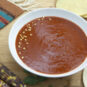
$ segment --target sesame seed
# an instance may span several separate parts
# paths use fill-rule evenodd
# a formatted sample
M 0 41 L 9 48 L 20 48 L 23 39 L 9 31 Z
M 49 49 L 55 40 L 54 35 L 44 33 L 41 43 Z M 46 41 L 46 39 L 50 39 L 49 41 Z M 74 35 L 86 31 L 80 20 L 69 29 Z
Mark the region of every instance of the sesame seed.
M 24 56 L 20 57 L 23 59 L 24 59 Z
M 21 52 L 18 53 L 21 54 Z
M 29 35 L 32 36 L 32 34 Z
M 27 41 L 26 44 L 29 44 Z
M 21 33 L 20 36 L 22 36 Z
M 44 20 L 45 16 L 42 16 L 42 20 Z
M 24 50 L 27 48 L 23 47 L 23 51 Z
M 23 40 L 21 39 L 20 39 L 21 41 Z
M 26 38 L 27 38 L 27 36 L 23 36 Z
M 52 19 L 53 18 L 49 18 L 50 22 Z
M 23 31 L 23 35 L 25 32 L 26 31 Z
M 39 18 L 38 20 L 40 20 Z
M 20 34 L 21 39 L 23 39 L 25 38 L 21 35 Z
M 27 41 L 27 39 L 23 39 L 26 41 Z
M 21 44 L 21 42 L 18 43 Z
M 28 29 L 28 31 L 31 31 L 31 29 Z
M 20 45 L 18 45 L 18 48 L 20 48 Z
M 28 28 L 31 29 L 31 27 Z
M 27 31 L 27 28 L 24 30 Z
M 31 26 L 29 25 L 31 24 L 27 24 L 27 27 Z
M 35 22 L 33 25 L 37 25 Z

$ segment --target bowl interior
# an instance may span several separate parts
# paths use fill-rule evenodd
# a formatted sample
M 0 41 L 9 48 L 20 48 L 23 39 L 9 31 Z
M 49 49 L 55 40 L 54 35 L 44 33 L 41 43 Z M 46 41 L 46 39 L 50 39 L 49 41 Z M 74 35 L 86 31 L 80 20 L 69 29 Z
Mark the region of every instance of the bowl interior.
M 87 25 L 86 21 L 79 16 L 76 15 L 72 13 L 65 10 L 53 8 L 45 8 L 43 9 L 35 10 L 26 14 L 18 19 L 14 25 L 13 26 L 10 32 L 9 39 L 9 48 L 13 57 L 18 64 L 25 69 L 26 69 L 26 70 L 38 75 L 48 77 L 63 77 L 74 74 L 75 73 L 83 69 L 87 64 L 87 59 L 85 59 L 85 60 L 80 66 L 69 72 L 61 74 L 56 74 L 50 75 L 52 74 L 46 74 L 38 72 L 30 68 L 25 64 L 24 64 L 20 58 L 18 57 L 15 46 L 16 37 L 19 31 L 25 24 L 34 19 L 39 17 L 46 16 L 51 16 L 62 17 L 71 21 L 75 23 L 79 26 L 81 27 L 81 28 L 85 33 L 87 36 L 87 32 L 86 25 Z

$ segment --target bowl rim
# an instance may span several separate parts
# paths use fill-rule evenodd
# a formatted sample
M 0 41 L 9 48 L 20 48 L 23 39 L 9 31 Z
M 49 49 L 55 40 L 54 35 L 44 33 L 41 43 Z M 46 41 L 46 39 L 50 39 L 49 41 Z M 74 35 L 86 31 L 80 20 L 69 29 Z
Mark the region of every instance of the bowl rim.
M 87 24 L 86 20 L 85 20 L 81 17 L 77 15 L 76 14 L 69 11 L 63 9 L 53 8 L 40 8 L 35 10 L 34 10 L 25 14 L 18 18 L 16 22 L 14 23 L 10 31 L 8 41 L 9 49 L 13 58 L 21 67 L 30 72 L 37 75 L 50 78 L 57 78 L 69 76 L 74 74 L 80 71 L 87 66 L 87 64 L 86 64 L 81 68 L 78 70 L 73 72 L 74 69 L 69 71 L 69 72 L 64 73 L 60 74 L 49 74 L 41 73 L 37 71 L 32 69 L 32 71 L 28 69 L 29 68 L 31 67 L 29 67 L 27 68 L 23 66 L 20 62 L 19 64 L 19 61 L 14 57 L 12 49 L 10 45 L 11 34 L 14 27 L 19 20 L 21 20 L 21 19 L 29 14 L 32 14 L 30 13 L 44 10 L 56 10 L 54 9 L 59 10 L 72 14 L 70 15 L 74 15 L 80 18 L 83 22 Z M 86 59 L 85 59 L 83 63 L 84 63 Z M 26 65 L 23 61 L 22 62 Z M 80 66 L 79 64 L 78 68 Z M 19 59 L 21 60 L 20 57 Z M 71 72 L 73 73 L 68 73 Z M 24 25 L 23 24 L 23 26 L 24 26 Z M 75 69 L 76 69 L 76 68 L 75 67 Z M 34 71 L 36 72 L 33 72 Z

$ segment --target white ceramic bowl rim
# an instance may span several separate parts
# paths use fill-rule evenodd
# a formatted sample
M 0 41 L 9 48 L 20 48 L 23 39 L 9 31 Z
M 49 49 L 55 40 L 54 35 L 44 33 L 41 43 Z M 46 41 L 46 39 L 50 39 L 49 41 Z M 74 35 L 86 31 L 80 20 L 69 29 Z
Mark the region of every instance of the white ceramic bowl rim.
M 59 77 L 63 77 L 71 75 L 76 73 L 80 71 L 86 67 L 87 65 L 87 57 L 85 60 L 82 64 L 73 70 L 62 74 L 47 74 L 38 72 L 32 69 L 25 64 L 23 62 L 19 57 L 17 54 L 15 47 L 15 45 L 16 37 L 20 29 L 28 22 L 36 18 L 44 16 L 53 16 L 62 17 L 71 21 L 75 23 L 82 28 L 82 29 L 85 33 L 87 36 L 87 28 L 86 30 L 87 26 L 87 23 L 84 19 L 77 15 L 73 13 L 66 10 L 54 8 L 45 8 L 41 9 L 38 9 L 28 13 L 23 16 L 19 18 L 13 26 L 10 32 L 9 37 L 9 42 L 8 40 L 9 44 L 9 48 L 12 55 L 15 61 L 22 67 L 28 71 L 34 74 L 41 76 L 54 78 Z

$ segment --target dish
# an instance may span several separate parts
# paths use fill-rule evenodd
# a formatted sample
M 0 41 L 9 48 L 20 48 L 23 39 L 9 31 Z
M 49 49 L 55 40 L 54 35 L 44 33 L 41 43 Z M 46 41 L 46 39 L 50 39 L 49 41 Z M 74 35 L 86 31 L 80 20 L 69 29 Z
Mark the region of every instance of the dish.
M 17 54 L 15 45 L 16 39 L 16 37 L 21 28 L 27 23 L 37 18 L 44 16 L 52 16 L 61 17 L 71 21 L 78 25 L 84 32 L 86 35 L 87 33 L 86 27 L 87 23 L 87 22 L 79 16 L 76 15 L 72 13 L 65 10 L 53 8 L 44 8 L 46 9 L 41 9 L 33 11 L 29 13 L 18 19 L 18 20 L 14 25 L 10 33 L 9 38 L 9 46 L 11 53 L 13 56 L 13 57 L 19 65 L 20 65 L 25 69 L 35 74 L 46 77 L 63 77 L 71 75 L 81 70 L 85 67 L 87 66 L 87 59 L 85 59 L 85 60 L 81 65 L 74 69 L 68 72 L 60 74 L 49 74 L 43 73 L 36 71 L 29 67 L 24 63 L 23 62 L 19 57 Z
M 16 50 L 20 59 L 29 67 L 39 72 L 47 74 L 59 74 L 69 72 L 69 71 L 74 69 L 80 65 L 85 59 L 87 55 L 87 41 L 86 36 L 79 26 L 78 26 L 72 22 L 63 18 L 52 16 L 45 17 L 45 16 L 33 20 L 28 23 L 22 27 L 22 28 L 19 32 L 16 38 Z

